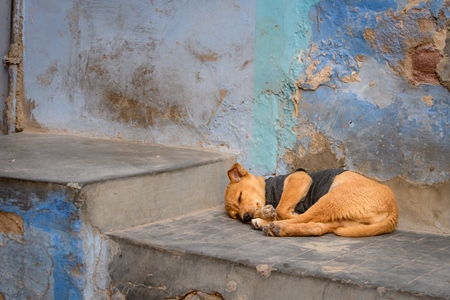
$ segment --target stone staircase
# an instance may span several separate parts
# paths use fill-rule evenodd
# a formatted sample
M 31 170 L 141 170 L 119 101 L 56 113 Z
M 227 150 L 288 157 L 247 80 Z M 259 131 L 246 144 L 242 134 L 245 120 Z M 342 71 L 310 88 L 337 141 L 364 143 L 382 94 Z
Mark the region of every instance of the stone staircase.
M 222 206 L 223 191 L 228 181 L 226 172 L 236 159 L 232 155 L 207 151 L 52 134 L 22 133 L 0 137 L 0 299 L 180 299 L 446 299 L 450 299 L 450 237 L 398 230 L 391 234 L 376 237 L 353 239 L 338 237 L 331 234 L 320 237 L 296 238 L 268 238 L 249 226 L 231 219 L 225 213 Z
M 119 251 L 110 264 L 110 274 L 117 287 L 131 299 L 164 299 L 174 295 L 180 295 L 190 290 L 198 290 L 208 293 L 219 292 L 224 299 L 436 299 L 450 299 L 450 239 L 443 236 L 400 231 L 387 235 L 357 239 L 337 237 L 331 234 L 320 237 L 294 238 L 269 238 L 248 226 L 232 220 L 224 214 L 222 206 L 199 211 L 179 217 L 108 233 L 112 240 L 119 245 Z

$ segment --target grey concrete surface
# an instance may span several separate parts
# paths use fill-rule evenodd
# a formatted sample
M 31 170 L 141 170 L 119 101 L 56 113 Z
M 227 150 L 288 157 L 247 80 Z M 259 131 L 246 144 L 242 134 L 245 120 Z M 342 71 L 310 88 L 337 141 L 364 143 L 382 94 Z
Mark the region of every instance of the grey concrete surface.
M 221 206 L 178 217 L 121 231 L 110 232 L 109 236 L 121 247 L 110 266 L 110 272 L 115 285 L 130 299 L 162 299 L 182 294 L 197 289 L 206 292 L 218 291 L 226 299 L 450 299 L 450 236 L 445 236 L 402 231 L 396 231 L 392 234 L 365 238 L 343 238 L 330 234 L 320 237 L 292 238 L 272 238 L 263 236 L 261 232 L 228 217 Z
M 176 216 L 184 213 L 217 205 L 222 201 L 224 190 L 228 181 L 226 172 L 235 161 L 234 155 L 224 153 L 177 147 L 169 147 L 158 145 L 90 138 L 70 135 L 34 133 L 21 133 L 0 137 L 0 178 L 61 184 L 77 189 L 79 193 L 78 198 L 84 214 L 92 225 L 103 231 L 125 228 Z
M 223 201 L 223 195 L 228 179 L 226 172 L 233 162 L 232 158 L 221 161 L 217 161 L 207 164 L 185 168 L 176 171 L 130 177 L 91 184 L 84 186 L 81 191 L 81 198 L 85 199 L 85 208 L 90 219 L 90 223 L 101 230 L 102 232 L 115 229 L 121 229 L 171 217 L 175 217 L 188 212 L 218 205 Z
M 132 176 L 137 176 L 167 172 L 188 168 L 226 159 L 232 156 L 228 154 L 177 147 L 170 147 L 132 142 L 83 137 L 71 135 L 34 133 L 19 133 L 0 137 L 0 177 L 56 183 L 76 183 L 83 184 Z

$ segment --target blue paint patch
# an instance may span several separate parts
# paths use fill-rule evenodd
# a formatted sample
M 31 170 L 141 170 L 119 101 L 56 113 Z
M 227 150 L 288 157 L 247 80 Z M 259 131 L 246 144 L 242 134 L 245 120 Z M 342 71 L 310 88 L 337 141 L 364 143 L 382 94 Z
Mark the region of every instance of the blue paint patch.
M 435 0 L 430 3 L 430 10 L 432 14 L 433 17 L 437 19 L 439 17 L 439 13 L 441 10 L 443 6 L 444 2 L 444 0 Z
M 348 168 L 358 170 L 366 174 L 370 174 L 381 180 L 387 180 L 400 175 L 415 183 L 424 184 L 440 182 L 449 180 L 447 151 L 450 147 L 450 140 L 444 137 L 450 136 L 450 131 L 447 120 L 450 114 L 450 107 L 443 88 L 429 86 L 424 91 L 416 90 L 412 93 L 399 93 L 392 104 L 382 109 L 370 103 L 360 100 L 356 94 L 337 92 L 329 87 L 323 87 L 315 92 L 304 92 L 304 102 L 310 104 L 307 111 L 303 111 L 309 120 L 314 120 L 319 131 L 326 135 L 344 142 L 346 149 L 346 163 Z M 434 99 L 432 106 L 428 106 L 420 99 L 425 96 L 430 96 Z M 320 109 L 324 107 L 331 109 Z
M 433 40 L 433 31 L 419 30 L 419 20 L 431 20 L 432 16 L 446 14 L 449 8 L 442 8 L 443 1 L 430 1 L 421 3 L 413 9 L 406 11 L 396 11 L 397 1 L 343 1 L 323 0 L 312 9 L 309 16 L 313 23 L 312 28 L 310 62 L 318 61 L 317 72 L 326 66 L 331 66 L 333 70 L 329 81 L 325 82 L 315 91 L 302 90 L 301 113 L 306 120 L 311 123 L 332 142 L 345 144 L 347 168 L 358 170 L 383 181 L 400 175 L 412 182 L 422 184 L 430 184 L 444 182 L 450 179 L 450 171 L 446 154 L 450 149 L 448 118 L 450 113 L 449 92 L 441 86 L 421 85 L 415 87 L 409 84 L 406 78 L 399 76 L 402 72 L 400 66 L 413 41 L 420 42 Z M 361 82 L 345 81 L 343 77 L 361 73 Z M 299 144 L 308 145 L 308 140 L 301 140 Z M 438 31 L 443 22 L 437 19 Z M 304 72 L 300 76 L 308 76 Z
M 390 9 L 394 9 L 397 5 L 394 1 L 356 1 L 347 1 L 339 2 L 331 0 L 324 0 L 317 4 L 310 12 L 310 17 L 313 22 L 311 43 L 317 46 L 317 50 L 310 53 L 311 61 L 319 61 L 318 70 L 322 69 L 326 65 L 333 65 L 333 75 L 330 84 L 341 86 L 343 82 L 339 81 L 344 77 L 360 70 L 355 56 L 359 55 L 376 56 L 380 61 L 383 57 L 378 57 L 374 49 L 364 37 L 366 30 L 377 26 L 377 19 L 384 16 L 383 12 Z M 402 43 L 401 38 L 396 43 Z M 386 26 L 393 26 L 393 24 L 389 24 Z
M 328 84 L 340 87 L 346 84 L 341 81 L 344 77 L 360 70 L 356 59 L 357 55 L 369 56 L 373 57 L 380 63 L 388 62 L 391 67 L 398 72 L 407 52 L 409 47 L 414 47 L 414 43 L 433 40 L 433 33 L 420 30 L 418 20 L 429 20 L 431 15 L 438 15 L 445 12 L 450 8 L 442 8 L 442 1 L 433 1 L 421 3 L 407 12 L 400 11 L 396 12 L 397 4 L 394 0 L 384 1 L 344 1 L 322 0 L 310 11 L 310 18 L 313 22 L 311 40 L 312 45 L 317 45 L 317 50 L 310 53 L 311 61 L 319 61 L 318 70 L 322 69 L 325 65 L 333 66 L 333 76 Z M 442 21 L 438 20 L 437 25 L 442 28 Z
M 70 190 L 62 188 L 48 191 L 47 193 L 35 192 L 19 187 L 6 190 L 0 186 L 0 210 L 7 212 L 13 212 L 24 219 L 24 245 L 17 244 L 16 250 L 22 253 L 26 252 L 33 253 L 33 255 L 25 257 L 24 266 L 23 278 L 15 278 L 27 284 L 27 290 L 17 291 L 26 298 L 25 295 L 34 295 L 34 297 L 43 297 L 39 288 L 26 283 L 33 279 L 28 276 L 41 276 L 46 278 L 51 277 L 49 283 L 53 289 L 52 293 L 47 291 L 46 297 L 51 296 L 55 299 L 82 299 L 83 277 L 84 272 L 82 242 L 79 236 L 81 225 L 78 214 L 78 209 L 75 205 Z M 42 259 L 34 261 L 38 249 L 44 249 L 48 259 L 47 263 Z M 8 285 L 7 278 L 2 278 L 3 284 Z M 20 204 L 25 206 L 26 210 L 20 209 Z M 45 235 L 48 239 L 39 238 Z M 5 274 L 11 270 L 3 270 Z M 12 281 L 11 286 L 16 284 Z M 32 266 L 32 270 L 27 269 Z
M 292 148 L 295 144 L 296 140 L 295 129 L 296 121 L 293 115 L 294 107 L 291 99 L 295 88 L 295 80 L 303 70 L 310 32 L 310 22 L 308 15 L 310 8 L 318 1 L 280 1 L 258 0 L 256 11 L 254 88 L 255 98 L 253 111 L 252 162 L 255 174 L 274 174 L 280 166 L 278 162 L 286 150 Z

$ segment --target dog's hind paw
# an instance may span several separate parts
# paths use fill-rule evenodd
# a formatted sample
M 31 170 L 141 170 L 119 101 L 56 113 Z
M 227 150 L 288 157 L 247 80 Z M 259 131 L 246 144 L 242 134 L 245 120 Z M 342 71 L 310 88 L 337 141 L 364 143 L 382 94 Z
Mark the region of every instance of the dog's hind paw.
M 275 224 L 276 223 L 271 222 L 271 223 L 265 226 L 264 226 L 262 230 L 265 236 L 277 237 L 281 235 L 281 228 L 280 226 Z
M 275 208 L 271 205 L 265 205 L 261 210 L 262 218 L 269 221 L 275 221 L 277 218 L 277 214 Z

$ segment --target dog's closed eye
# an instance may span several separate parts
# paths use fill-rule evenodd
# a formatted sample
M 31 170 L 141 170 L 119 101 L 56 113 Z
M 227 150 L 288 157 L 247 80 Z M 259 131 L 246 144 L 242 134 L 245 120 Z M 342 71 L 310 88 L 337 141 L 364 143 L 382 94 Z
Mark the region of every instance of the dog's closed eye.
M 239 195 L 238 202 L 239 206 L 241 203 L 241 199 L 242 191 Z

